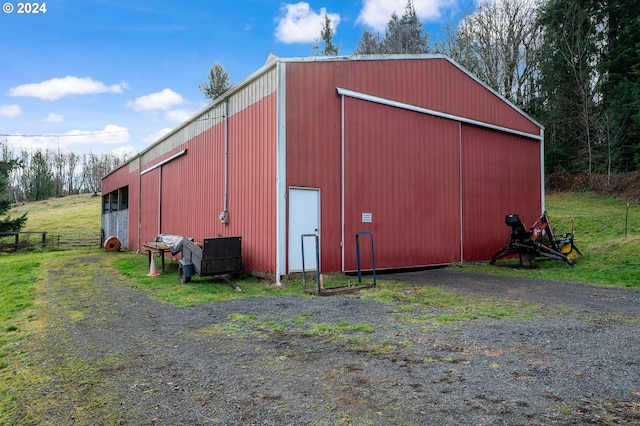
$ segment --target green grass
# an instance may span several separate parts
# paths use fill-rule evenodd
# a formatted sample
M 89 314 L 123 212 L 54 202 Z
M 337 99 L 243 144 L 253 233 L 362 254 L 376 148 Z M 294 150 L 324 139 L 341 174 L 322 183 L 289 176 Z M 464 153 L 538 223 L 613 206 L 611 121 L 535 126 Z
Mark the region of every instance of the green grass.
M 571 231 L 573 223 L 576 246 L 585 255 L 577 260 L 577 265 L 572 267 L 561 261 L 538 261 L 538 268 L 531 270 L 516 268 L 517 260 L 500 260 L 494 266 L 484 263 L 475 265 L 467 264 L 462 269 L 494 274 L 555 280 L 564 280 L 606 285 L 640 288 L 640 208 L 637 203 L 630 203 L 626 238 L 625 234 L 625 220 L 627 212 L 627 202 L 591 193 L 559 193 L 546 196 L 546 205 L 553 232 L 559 234 Z
M 0 296 L 0 370 L 10 367 L 14 359 L 22 357 L 22 351 L 19 342 L 26 337 L 28 332 L 26 325 L 32 320 L 34 311 L 33 307 L 35 286 L 40 265 L 39 259 L 34 253 L 9 257 L 0 257 Z
M 179 280 L 177 270 L 177 261 L 170 259 L 166 259 L 164 272 L 158 270 L 159 275 L 154 277 L 148 276 L 149 272 L 148 257 L 144 255 L 137 255 L 129 252 L 111 253 L 113 266 L 125 276 L 130 278 L 135 287 L 150 292 L 155 299 L 181 306 L 190 306 L 203 303 L 224 301 L 248 297 L 260 297 L 294 295 L 303 295 L 300 282 L 293 282 L 279 286 L 270 281 L 246 276 L 230 279 L 241 288 L 241 292 L 236 291 L 231 285 L 216 277 L 202 277 L 197 275 L 193 277 L 190 283 L 182 284 Z M 159 262 L 156 257 L 156 263 L 159 269 Z
M 101 197 L 90 194 L 81 194 L 58 198 L 53 198 L 41 201 L 27 202 L 12 208 L 8 213 L 12 217 L 17 217 L 28 212 L 26 225 L 23 231 L 44 231 L 58 233 L 99 233 L 101 225 Z

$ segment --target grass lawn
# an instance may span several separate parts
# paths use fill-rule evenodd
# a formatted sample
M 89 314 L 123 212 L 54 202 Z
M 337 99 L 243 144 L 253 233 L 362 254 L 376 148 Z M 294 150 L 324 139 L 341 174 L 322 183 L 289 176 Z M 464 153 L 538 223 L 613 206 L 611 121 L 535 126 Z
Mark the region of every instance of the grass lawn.
M 538 268 L 530 270 L 515 267 L 518 263 L 518 259 L 497 261 L 493 266 L 487 263 L 467 264 L 462 269 L 479 271 L 494 274 L 505 274 L 514 276 L 573 281 L 598 284 L 640 288 L 640 208 L 637 203 L 630 204 L 627 217 L 627 203 L 612 198 L 590 193 L 559 193 L 547 195 L 546 205 L 552 229 L 558 234 L 571 231 L 573 223 L 576 245 L 585 256 L 578 259 L 575 268 L 560 261 L 538 261 Z M 625 238 L 625 225 L 628 230 Z

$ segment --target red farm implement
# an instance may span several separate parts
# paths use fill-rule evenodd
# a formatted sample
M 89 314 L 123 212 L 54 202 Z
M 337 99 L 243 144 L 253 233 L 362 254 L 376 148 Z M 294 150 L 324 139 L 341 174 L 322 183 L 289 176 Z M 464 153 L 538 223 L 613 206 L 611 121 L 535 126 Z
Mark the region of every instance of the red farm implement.
M 505 217 L 505 222 L 512 230 L 508 244 L 497 252 L 489 262 L 493 264 L 499 259 L 513 255 L 519 255 L 521 266 L 528 268 L 536 268 L 536 257 L 561 260 L 572 266 L 576 264 L 575 259 L 583 254 L 575 246 L 573 232 L 555 235 L 550 225 L 546 210 L 538 219 L 531 228 L 527 229 L 525 225 L 517 214 L 510 214 Z

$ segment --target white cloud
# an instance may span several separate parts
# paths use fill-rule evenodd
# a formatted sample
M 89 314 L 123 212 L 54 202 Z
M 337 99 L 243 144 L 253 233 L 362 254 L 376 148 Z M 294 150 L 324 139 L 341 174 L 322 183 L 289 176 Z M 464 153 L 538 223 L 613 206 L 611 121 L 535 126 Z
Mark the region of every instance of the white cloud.
M 19 105 L 13 104 L 11 105 L 0 105 L 0 116 L 11 117 L 16 117 L 22 114 L 22 109 Z
M 31 136 L 13 135 L 7 137 L 7 142 L 17 150 L 25 149 L 31 151 L 39 149 L 43 150 L 60 148 L 67 149 L 71 147 L 86 146 L 90 146 L 95 148 L 100 145 L 109 145 L 127 143 L 130 141 L 130 135 L 128 129 L 124 127 L 112 124 L 108 124 L 102 130 L 72 130 L 66 133 L 58 135 L 42 136 Z
M 340 22 L 340 15 L 336 14 L 328 14 L 325 8 L 321 8 L 318 13 L 314 12 L 306 2 L 300 2 L 295 4 L 285 4 L 281 9 L 281 17 L 277 19 L 278 24 L 275 33 L 276 39 L 284 43 L 311 43 L 319 37 L 326 14 L 331 20 L 335 32 Z
M 172 128 L 164 128 L 147 136 L 142 139 L 142 141 L 149 144 L 153 143 L 157 141 L 162 137 L 173 130 Z
M 135 148 L 133 146 L 129 145 L 124 145 L 111 150 L 111 153 L 119 158 L 125 158 L 129 159 L 133 157 L 137 152 Z
M 405 7 L 408 1 L 404 0 L 363 0 L 363 7 L 359 16 L 356 22 L 366 25 L 377 31 L 383 32 L 391 17 L 394 12 L 400 17 L 404 14 Z M 420 20 L 433 20 L 438 19 L 441 15 L 441 9 L 455 4 L 455 0 L 413 0 L 413 4 L 417 15 Z
M 122 93 L 127 87 L 126 83 L 121 83 L 109 86 L 100 81 L 96 81 L 90 78 L 82 78 L 71 76 L 67 76 L 63 78 L 54 78 L 38 83 L 25 84 L 14 87 L 9 90 L 10 96 L 34 97 L 46 100 L 57 100 L 67 96 L 76 95 L 84 95 L 106 93 Z
M 165 118 L 169 121 L 173 123 L 178 124 L 182 123 L 188 120 L 194 113 L 194 111 L 183 109 L 178 109 L 174 110 L 170 110 L 165 113 Z
M 139 97 L 132 101 L 127 101 L 126 106 L 137 111 L 160 110 L 168 110 L 176 105 L 182 104 L 186 101 L 181 95 L 167 88 L 164 89 L 164 90 Z
M 59 114 L 51 113 L 49 113 L 44 119 L 45 122 L 62 122 L 63 120 L 63 116 Z

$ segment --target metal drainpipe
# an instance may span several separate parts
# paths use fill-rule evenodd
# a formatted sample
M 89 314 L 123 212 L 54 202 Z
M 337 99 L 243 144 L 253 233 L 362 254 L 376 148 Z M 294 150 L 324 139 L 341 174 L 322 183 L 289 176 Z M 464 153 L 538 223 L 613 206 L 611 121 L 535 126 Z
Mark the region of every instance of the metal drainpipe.
M 137 160 L 138 162 L 138 208 L 137 217 L 138 221 L 137 226 L 137 237 L 138 235 L 137 249 L 136 253 L 140 253 L 141 243 L 141 228 L 142 224 L 141 211 L 142 202 L 141 200 L 142 196 L 141 189 L 141 165 L 142 167 L 140 156 Z
M 162 233 L 161 229 L 162 219 L 162 166 L 160 166 L 159 169 L 159 177 L 158 192 L 159 190 L 158 197 L 158 234 Z
M 228 98 L 225 98 L 224 103 L 224 113 L 225 125 L 224 130 L 225 148 L 224 157 L 225 155 L 224 164 L 224 202 L 223 211 L 220 217 L 222 224 L 228 224 L 229 215 L 228 210 L 228 184 L 229 176 L 228 178 L 229 170 L 228 162 L 229 160 L 229 141 L 228 118 Z

